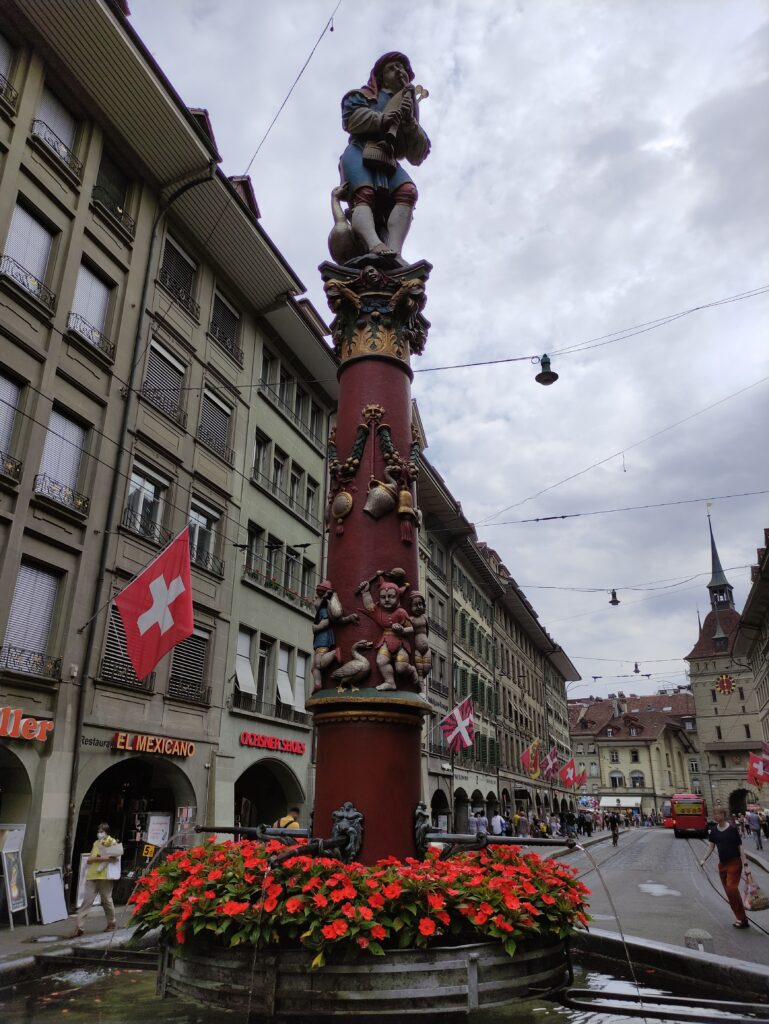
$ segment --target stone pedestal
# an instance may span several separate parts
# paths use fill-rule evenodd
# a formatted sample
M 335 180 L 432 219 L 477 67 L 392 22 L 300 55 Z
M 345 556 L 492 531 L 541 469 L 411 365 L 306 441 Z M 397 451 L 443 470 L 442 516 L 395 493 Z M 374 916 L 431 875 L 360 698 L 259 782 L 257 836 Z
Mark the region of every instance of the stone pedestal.
M 306 705 L 315 716 L 318 740 L 314 830 L 319 836 L 329 832 L 332 812 L 349 799 L 364 816 L 363 844 L 358 858 L 366 862 L 391 854 L 399 857 L 414 856 L 414 812 L 420 797 L 420 742 L 422 717 L 430 708 L 422 696 L 424 661 L 417 658 L 411 620 L 395 609 L 395 631 L 379 603 L 380 587 L 398 590 L 398 605 L 411 615 L 411 595 L 418 587 L 418 518 L 415 483 L 419 467 L 419 444 L 411 429 L 411 355 L 422 353 L 429 324 L 421 314 L 430 267 L 425 261 L 406 267 L 388 267 L 385 259 L 362 257 L 355 266 L 324 263 L 320 269 L 333 314 L 332 332 L 339 359 L 340 396 L 336 427 L 329 444 L 330 466 L 328 576 L 341 605 L 333 632 L 337 652 L 322 669 L 322 684 Z M 368 604 L 360 585 L 364 580 L 370 583 Z M 350 614 L 358 614 L 358 623 L 340 624 Z

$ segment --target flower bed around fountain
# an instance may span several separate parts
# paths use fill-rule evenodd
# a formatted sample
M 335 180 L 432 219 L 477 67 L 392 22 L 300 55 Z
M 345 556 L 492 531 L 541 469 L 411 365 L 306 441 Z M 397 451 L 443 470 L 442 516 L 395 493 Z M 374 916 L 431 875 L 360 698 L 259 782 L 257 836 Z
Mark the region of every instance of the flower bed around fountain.
M 140 881 L 132 898 L 140 932 L 161 926 L 166 938 L 160 988 L 217 1005 L 252 1009 L 265 1018 L 302 1015 L 311 1005 L 316 1016 L 365 1011 L 406 1017 L 426 1012 L 465 1012 L 468 1007 L 504 1002 L 535 987 L 546 990 L 563 982 L 566 961 L 564 941 L 579 923 L 585 924 L 585 889 L 568 866 L 508 847 L 491 847 L 440 861 L 431 853 L 425 861 L 385 859 L 371 866 L 300 855 L 271 868 L 268 857 L 286 849 L 278 843 L 238 842 L 205 845 L 171 855 L 165 863 Z

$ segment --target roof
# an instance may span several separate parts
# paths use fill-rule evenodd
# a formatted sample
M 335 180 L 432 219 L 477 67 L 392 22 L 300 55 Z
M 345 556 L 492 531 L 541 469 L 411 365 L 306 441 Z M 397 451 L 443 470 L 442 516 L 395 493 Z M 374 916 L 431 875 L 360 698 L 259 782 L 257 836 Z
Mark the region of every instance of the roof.
M 730 586 L 721 565 L 713 534 L 710 517 L 708 514 L 708 520 L 711 548 L 712 576 L 707 588 Z
M 606 699 L 600 699 L 589 702 L 569 701 L 569 731 L 573 737 L 589 736 L 605 739 L 608 728 L 612 730 L 611 740 L 626 740 L 634 742 L 641 742 L 657 738 L 667 728 L 672 728 L 683 733 L 682 718 L 692 716 L 694 701 L 689 693 L 687 702 L 679 701 L 677 711 L 673 713 L 669 704 L 650 710 L 637 710 L 637 703 Z M 657 698 L 662 700 L 671 701 L 669 697 Z M 635 729 L 635 734 L 631 734 L 631 729 Z
M 752 584 L 744 606 L 734 644 L 734 655 L 740 657 L 749 655 L 756 642 L 760 640 L 765 622 L 769 613 L 769 529 L 764 529 L 764 538 L 767 546 L 757 550 L 758 559 L 757 564 L 751 567 Z
M 732 654 L 734 645 L 735 637 L 740 620 L 740 614 L 733 608 L 720 608 L 717 614 L 713 609 L 707 614 L 701 628 L 700 635 L 696 643 L 684 660 L 692 660 L 711 657 L 719 657 Z M 714 636 L 719 625 L 727 640 L 726 646 L 717 650 L 714 640 Z

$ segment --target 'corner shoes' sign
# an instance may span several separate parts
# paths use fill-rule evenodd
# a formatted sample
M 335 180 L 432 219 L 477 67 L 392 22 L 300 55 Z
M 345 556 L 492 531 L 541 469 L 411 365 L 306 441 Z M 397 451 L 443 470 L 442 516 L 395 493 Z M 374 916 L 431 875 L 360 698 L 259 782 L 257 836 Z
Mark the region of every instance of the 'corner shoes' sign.
M 54 729 L 54 722 L 50 720 L 39 720 L 33 717 L 25 717 L 22 709 L 4 706 L 0 708 L 0 737 L 6 737 L 14 739 L 45 741 Z
M 162 736 L 116 732 L 112 740 L 112 750 L 159 754 L 178 757 L 189 757 L 195 754 L 196 747 L 194 742 L 187 740 L 174 739 Z

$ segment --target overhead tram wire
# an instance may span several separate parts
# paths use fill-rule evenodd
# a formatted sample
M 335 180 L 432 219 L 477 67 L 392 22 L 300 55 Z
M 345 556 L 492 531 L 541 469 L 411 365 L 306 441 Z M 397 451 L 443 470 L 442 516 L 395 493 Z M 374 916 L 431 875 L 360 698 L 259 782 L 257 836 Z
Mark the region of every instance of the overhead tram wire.
M 586 587 L 553 585 L 519 584 L 520 589 L 524 590 L 531 589 L 540 589 L 584 593 L 607 593 L 612 590 L 623 591 L 665 590 L 671 587 L 658 587 L 653 584 L 668 583 L 673 587 L 685 584 L 699 577 L 711 575 L 712 569 L 699 572 L 678 577 L 674 577 L 622 586 L 594 586 Z M 724 568 L 723 572 L 727 572 L 750 567 L 746 564 Z
M 555 483 L 550 485 L 519 501 L 507 506 L 488 516 L 475 525 L 482 526 L 492 525 L 491 520 L 504 513 L 520 506 L 558 487 L 579 477 L 592 470 L 657 437 L 706 413 L 730 400 L 743 394 L 756 387 L 769 381 L 769 376 L 765 376 L 719 399 L 679 420 L 648 435 L 638 441 L 632 443 Z

